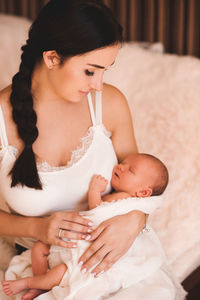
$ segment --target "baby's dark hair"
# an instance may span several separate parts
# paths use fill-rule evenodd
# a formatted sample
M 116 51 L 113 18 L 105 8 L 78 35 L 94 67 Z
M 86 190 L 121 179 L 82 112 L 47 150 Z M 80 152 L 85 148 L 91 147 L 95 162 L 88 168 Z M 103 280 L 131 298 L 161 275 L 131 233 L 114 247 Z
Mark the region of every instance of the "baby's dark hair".
M 10 98 L 13 119 L 17 126 L 18 134 L 24 144 L 24 149 L 16 160 L 15 164 L 10 172 L 12 179 L 11 186 L 13 187 L 19 184 L 27 186 L 31 188 L 42 189 L 42 185 L 38 174 L 35 157 L 32 147 L 38 136 L 37 121 L 37 117 L 33 103 L 33 98 L 31 90 L 32 76 L 35 66 L 42 61 L 44 51 L 55 50 L 60 57 L 60 62 L 61 66 L 69 57 L 86 53 L 90 51 L 123 42 L 122 35 L 122 28 L 115 19 L 108 7 L 104 5 L 102 1 L 94 0 L 51 0 L 41 11 L 29 30 L 29 35 L 25 45 L 22 48 L 21 63 L 19 68 L 19 72 L 15 74 L 12 80 L 12 90 Z
M 169 178 L 169 174 L 167 168 L 161 160 L 154 156 L 150 154 L 143 153 L 139 153 L 145 156 L 147 158 L 152 160 L 157 164 L 158 168 L 158 179 L 154 186 L 152 188 L 152 195 L 150 196 L 157 196 L 162 194 L 165 190 L 168 184 Z

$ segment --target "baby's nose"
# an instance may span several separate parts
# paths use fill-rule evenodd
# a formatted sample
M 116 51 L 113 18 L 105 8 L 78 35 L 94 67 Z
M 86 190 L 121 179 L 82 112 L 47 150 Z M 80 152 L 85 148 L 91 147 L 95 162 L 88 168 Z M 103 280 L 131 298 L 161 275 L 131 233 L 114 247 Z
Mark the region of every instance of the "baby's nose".
M 127 168 L 126 164 L 119 164 L 120 171 L 122 171 L 122 172 L 126 170 Z

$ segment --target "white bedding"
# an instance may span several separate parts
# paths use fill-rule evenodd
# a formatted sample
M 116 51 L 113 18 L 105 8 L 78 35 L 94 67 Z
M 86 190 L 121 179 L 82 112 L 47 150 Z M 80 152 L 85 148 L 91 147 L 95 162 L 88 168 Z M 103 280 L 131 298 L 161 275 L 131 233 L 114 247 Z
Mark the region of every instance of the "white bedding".
M 78 259 L 90 243 L 86 241 L 78 241 L 78 249 L 66 249 L 56 246 L 52 246 L 50 252 L 49 261 L 50 267 L 62 262 L 66 263 L 68 268 L 59 286 L 54 287 L 51 291 L 35 298 L 39 300 L 61 300 L 80 300 L 85 299 L 89 300 L 112 299 L 124 299 L 123 293 L 126 293 L 126 299 L 137 299 L 148 297 L 148 300 L 153 299 L 180 300 L 184 299 L 185 293 L 172 274 L 168 265 L 160 243 L 155 233 L 152 228 L 148 226 L 146 230 L 139 235 L 127 253 L 108 271 L 96 278 L 93 277 L 90 272 L 83 274 L 80 272 L 80 268 L 77 264 Z M 141 198 L 129 198 L 110 203 L 105 203 L 90 211 L 84 212 L 94 223 L 96 227 L 103 221 L 116 215 L 123 214 L 135 209 L 140 210 L 148 214 L 152 212 L 162 204 L 162 197 L 158 196 L 157 197 Z M 31 264 L 30 251 L 28 250 L 20 256 L 13 258 L 6 274 L 6 279 L 13 279 L 22 276 L 31 275 Z M 122 289 L 121 294 L 115 293 Z M 21 296 L 19 294 L 16 300 Z M 132 291 L 132 290 L 134 290 L 134 297 Z

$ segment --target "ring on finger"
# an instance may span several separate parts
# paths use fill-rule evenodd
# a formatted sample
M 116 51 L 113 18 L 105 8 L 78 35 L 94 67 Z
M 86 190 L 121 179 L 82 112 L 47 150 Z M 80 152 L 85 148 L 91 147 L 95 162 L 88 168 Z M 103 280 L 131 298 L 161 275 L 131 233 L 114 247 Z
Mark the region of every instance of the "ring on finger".
M 60 227 L 59 232 L 58 236 L 60 240 L 62 238 L 61 233 L 62 235 L 62 229 Z

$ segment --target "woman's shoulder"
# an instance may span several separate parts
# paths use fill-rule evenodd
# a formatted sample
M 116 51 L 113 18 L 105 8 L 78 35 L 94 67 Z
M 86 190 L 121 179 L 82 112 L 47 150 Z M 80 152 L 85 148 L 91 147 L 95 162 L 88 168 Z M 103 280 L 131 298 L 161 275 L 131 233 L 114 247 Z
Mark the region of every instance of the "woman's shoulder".
M 127 103 L 126 99 L 123 93 L 116 87 L 110 84 L 104 83 L 103 86 L 102 93 L 102 97 L 105 102 L 109 104 L 122 105 Z
M 9 100 L 11 91 L 11 87 L 9 86 L 0 91 L 0 106 L 2 109 L 4 116 L 4 118 L 8 116 L 6 115 L 9 115 L 8 110 L 9 112 Z M 1 148 L 1 139 L 0 141 L 0 150 Z
M 0 91 L 0 104 L 2 107 L 6 107 L 9 108 L 10 106 L 10 102 L 9 102 L 11 91 L 11 86 L 9 86 L 5 88 Z
M 108 84 L 104 84 L 103 86 L 102 99 L 103 99 L 102 103 L 103 109 L 103 113 L 105 120 L 106 123 L 107 121 L 110 125 L 115 127 L 115 124 L 122 118 L 127 118 L 129 115 L 129 108 L 128 103 L 125 96 L 124 95 L 119 89 L 112 85 Z M 112 125 L 110 124 L 113 123 Z
M 2 109 L 4 118 L 6 123 L 11 122 L 12 122 L 12 108 L 10 102 L 11 86 L 9 86 L 0 91 L 0 105 Z
M 4 119 L 6 130 L 7 137 L 11 144 L 17 147 L 19 143 L 17 142 L 19 138 L 18 139 L 16 126 L 15 124 L 12 117 L 12 108 L 10 102 L 11 86 L 9 86 L 0 91 L 0 105 L 2 109 Z M 1 140 L 0 143 L 1 145 Z

